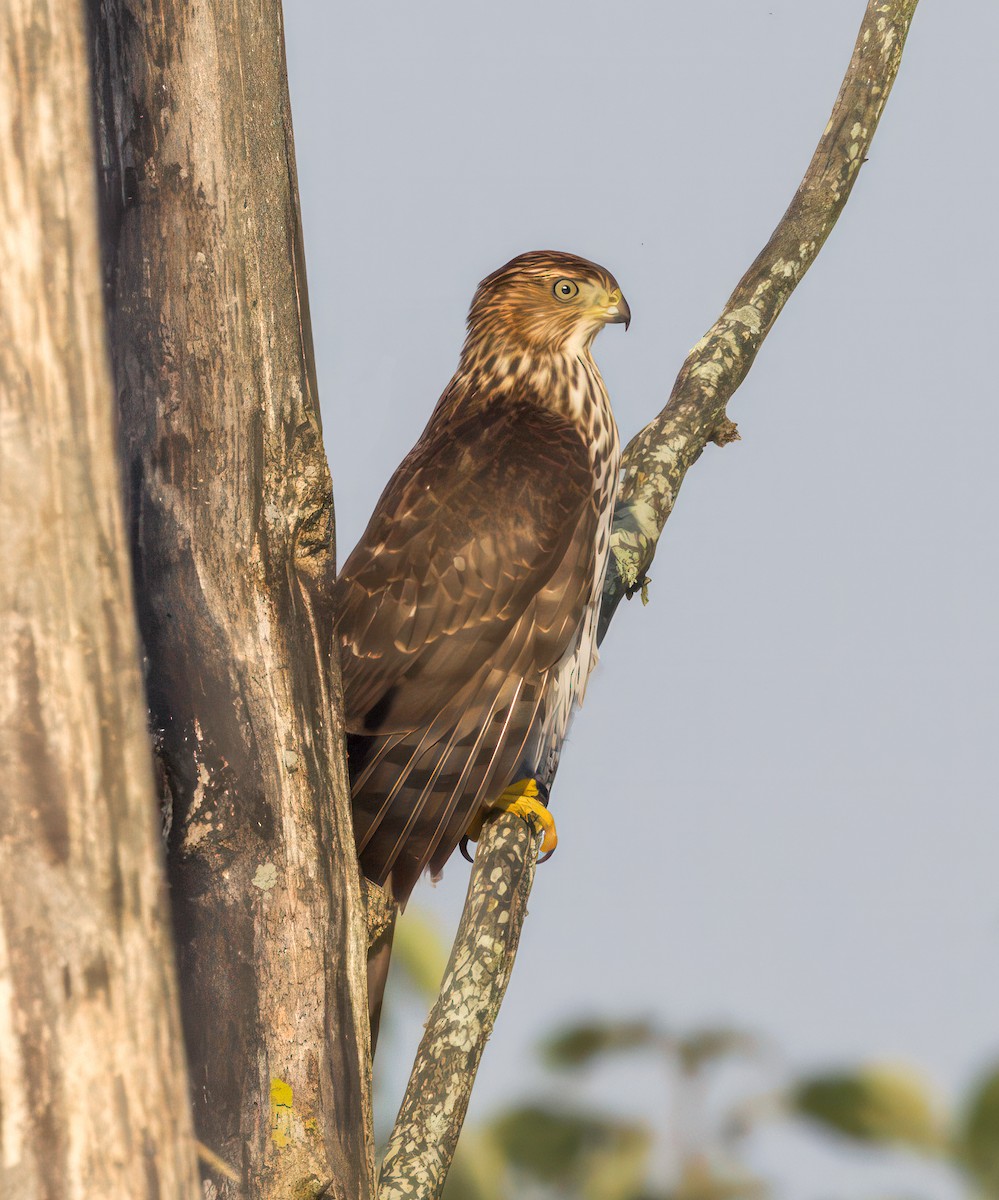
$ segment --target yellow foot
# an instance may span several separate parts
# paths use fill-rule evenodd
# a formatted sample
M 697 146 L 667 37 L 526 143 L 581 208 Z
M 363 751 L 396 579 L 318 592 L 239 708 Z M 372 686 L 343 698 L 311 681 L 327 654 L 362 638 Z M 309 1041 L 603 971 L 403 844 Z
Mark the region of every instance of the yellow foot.
M 554 819 L 545 804 L 540 800 L 537 782 L 532 778 L 526 778 L 512 784 L 492 803 L 487 807 L 513 813 L 519 816 L 535 829 L 540 828 L 545 834 L 539 853 L 548 854 L 554 850 L 558 841 Z

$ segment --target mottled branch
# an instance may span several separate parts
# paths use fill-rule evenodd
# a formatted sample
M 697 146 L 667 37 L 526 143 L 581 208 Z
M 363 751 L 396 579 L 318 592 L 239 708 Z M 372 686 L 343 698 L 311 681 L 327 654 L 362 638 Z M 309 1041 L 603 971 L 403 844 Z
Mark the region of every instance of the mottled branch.
M 725 407 L 748 372 L 763 341 L 793 291 L 822 246 L 846 203 L 893 84 L 917 0 L 870 1 L 835 107 L 799 189 L 770 240 L 739 283 L 718 319 L 687 356 L 665 408 L 626 447 L 601 622 L 602 636 L 622 596 L 642 588 L 661 533 L 687 470 L 710 441 L 722 445 L 739 437 Z M 480 841 L 465 908 L 438 1001 L 432 1011 L 382 1170 L 379 1200 L 432 1200 L 441 1194 L 468 1103 L 474 1074 L 509 980 L 536 859 L 536 842 L 517 818 L 503 816 L 487 826 Z
M 718 319 L 687 355 L 665 408 L 626 446 L 599 631 L 602 638 L 621 598 L 643 587 L 660 536 L 687 471 L 710 441 L 723 445 L 739 436 L 726 415 L 727 403 L 744 380 L 764 340 L 793 291 L 811 265 L 842 212 L 867 153 L 897 73 L 905 41 L 918 0 L 870 0 L 834 109 L 794 198 L 769 241 L 737 285 Z
M 382 1167 L 379 1188 L 379 1200 L 440 1197 L 452 1161 L 481 1057 L 502 1003 L 514 962 L 534 875 L 541 838 L 520 817 L 503 812 L 484 825 L 471 873 L 464 909 L 437 1001 L 432 1008 Z

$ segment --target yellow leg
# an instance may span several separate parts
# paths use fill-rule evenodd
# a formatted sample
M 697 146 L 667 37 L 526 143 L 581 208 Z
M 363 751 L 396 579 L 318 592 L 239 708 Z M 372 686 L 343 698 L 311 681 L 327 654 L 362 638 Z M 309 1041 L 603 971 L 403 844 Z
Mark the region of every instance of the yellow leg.
M 546 854 L 554 850 L 558 841 L 554 819 L 545 805 L 539 798 L 539 788 L 534 778 L 526 778 L 511 784 L 488 808 L 511 812 L 519 816 L 535 829 L 540 828 L 545 834 L 539 853 Z

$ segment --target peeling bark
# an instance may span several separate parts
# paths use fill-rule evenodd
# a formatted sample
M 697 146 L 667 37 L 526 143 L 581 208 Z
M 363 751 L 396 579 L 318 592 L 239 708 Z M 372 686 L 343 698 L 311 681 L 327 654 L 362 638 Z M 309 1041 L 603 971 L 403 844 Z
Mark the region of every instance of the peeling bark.
M 185 1075 L 152 774 L 114 440 L 114 410 L 101 294 L 91 101 L 83 5 L 72 0 L 9 0 L 0 15 L 0 429 L 0 779 L 0 1187 L 0 1194 L 21 1200 L 192 1200 L 200 1194 Z
M 199 1137 L 236 1170 L 248 1197 L 368 1196 L 372 1189 L 364 919 L 353 839 L 340 717 L 338 667 L 331 657 L 329 590 L 334 574 L 332 489 L 319 424 L 279 0 L 189 5 L 179 0 L 91 0 L 103 179 L 108 302 L 140 622 L 162 786 L 170 813 L 169 858 L 180 961 L 183 1010 Z M 216 1195 L 236 1196 L 237 1185 L 215 1174 Z

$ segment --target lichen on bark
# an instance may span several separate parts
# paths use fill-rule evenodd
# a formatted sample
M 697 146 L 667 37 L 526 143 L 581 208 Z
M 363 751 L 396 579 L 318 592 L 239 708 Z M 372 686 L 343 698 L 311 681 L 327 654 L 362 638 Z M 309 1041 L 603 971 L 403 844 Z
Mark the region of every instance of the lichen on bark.
M 493 1027 L 513 966 L 537 862 L 541 834 L 516 814 L 502 813 L 485 822 L 475 856 L 462 915 L 436 1003 L 432 1009 L 380 1172 L 378 1200 L 404 1200 L 440 1196 L 452 1160 L 482 1054 Z

